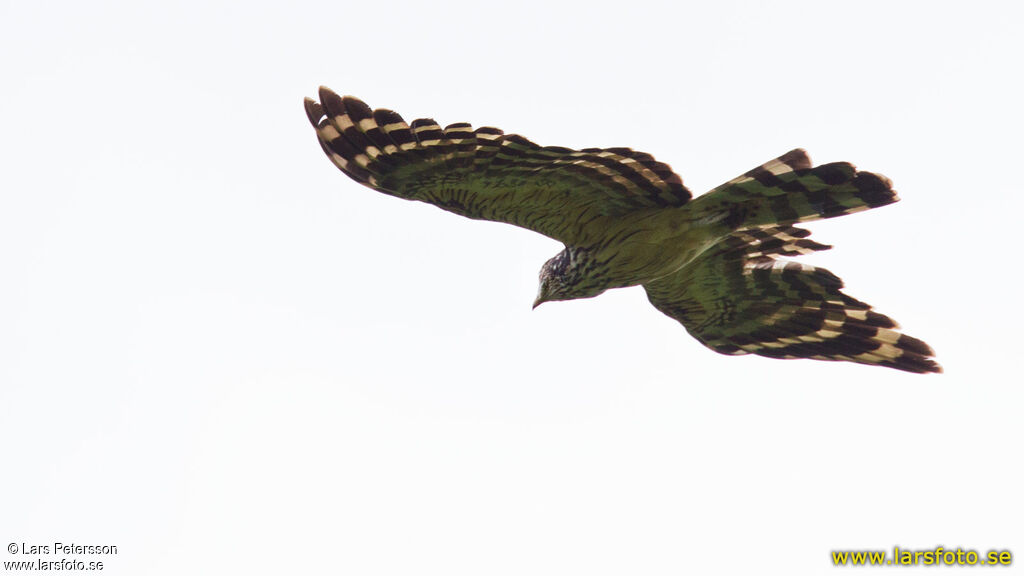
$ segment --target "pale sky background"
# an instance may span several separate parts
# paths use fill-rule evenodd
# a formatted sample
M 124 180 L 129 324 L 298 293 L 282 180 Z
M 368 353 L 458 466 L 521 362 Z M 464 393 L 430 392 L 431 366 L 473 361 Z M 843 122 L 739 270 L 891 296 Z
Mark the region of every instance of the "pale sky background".
M 829 574 L 832 549 L 1009 549 L 1024 564 L 1020 264 L 1024 114 L 1024 9 L 1020 2 L 502 2 L 334 2 L 0 2 L 0 437 L 3 441 L 0 518 L 2 560 L 33 559 L 4 552 L 8 543 L 117 544 L 104 574 L 312 574 L 378 575 Z M 412 117 L 497 126 L 548 146 L 634 146 L 670 164 L 697 194 L 799 145 L 818 162 L 847 160 L 893 179 L 902 203 L 812 226 L 814 238 L 837 247 L 812 259 L 845 278 L 849 293 L 872 304 L 935 347 L 946 374 L 925 376 L 846 364 L 720 356 L 650 306 L 640 287 L 530 311 L 539 268 L 561 245 L 523 229 L 466 219 L 373 192 L 350 181 L 323 156 L 301 105 L 322 84 Z

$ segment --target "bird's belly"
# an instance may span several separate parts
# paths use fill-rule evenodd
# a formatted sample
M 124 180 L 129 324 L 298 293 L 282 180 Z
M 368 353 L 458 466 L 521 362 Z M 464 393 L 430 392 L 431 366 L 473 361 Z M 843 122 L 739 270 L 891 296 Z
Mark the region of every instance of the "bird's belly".
M 598 254 L 598 259 L 607 261 L 608 277 L 612 282 L 612 288 L 638 285 L 674 273 L 698 256 L 718 239 L 706 227 L 688 227 L 675 230 L 673 234 L 665 234 L 663 230 L 652 234 L 637 234 L 626 240 L 603 248 Z

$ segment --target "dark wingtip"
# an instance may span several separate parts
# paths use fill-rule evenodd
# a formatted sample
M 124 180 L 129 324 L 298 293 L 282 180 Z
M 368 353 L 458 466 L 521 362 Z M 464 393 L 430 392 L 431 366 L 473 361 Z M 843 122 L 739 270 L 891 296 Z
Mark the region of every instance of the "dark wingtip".
M 373 111 L 373 116 L 378 125 L 385 126 L 389 124 L 400 123 L 404 122 L 404 119 L 397 113 L 392 110 L 386 109 L 377 109 Z
M 326 87 L 322 86 L 319 89 L 319 98 L 323 108 L 329 116 L 339 116 L 345 114 L 345 106 L 341 97 Z
M 907 354 L 890 364 L 882 364 L 894 368 L 912 373 L 923 374 L 934 373 L 938 374 L 943 373 L 943 368 L 934 359 L 913 354 Z
M 319 126 L 319 121 L 323 118 L 324 114 L 323 108 L 319 103 L 308 97 L 304 99 L 304 106 L 307 117 L 312 125 L 315 127 Z
M 440 130 L 440 127 L 437 123 L 433 118 L 419 118 L 414 120 L 410 125 L 411 128 L 415 129 L 427 126 L 437 126 Z
M 779 157 L 778 159 L 795 170 L 811 169 L 812 165 L 809 156 L 806 150 L 802 148 L 796 148 Z
M 352 96 L 344 96 L 342 100 L 345 110 L 355 123 L 357 123 L 361 120 L 372 117 L 373 113 L 370 107 L 364 101 Z
M 902 334 L 897 341 L 897 345 L 901 348 L 923 356 L 934 356 L 935 352 L 930 346 L 920 339 L 910 336 L 906 334 Z
M 853 181 L 853 185 L 858 189 L 858 197 L 864 201 L 869 207 L 873 208 L 883 206 L 897 202 L 899 199 L 892 187 L 892 182 L 886 177 L 880 174 L 869 172 L 857 172 L 856 176 Z

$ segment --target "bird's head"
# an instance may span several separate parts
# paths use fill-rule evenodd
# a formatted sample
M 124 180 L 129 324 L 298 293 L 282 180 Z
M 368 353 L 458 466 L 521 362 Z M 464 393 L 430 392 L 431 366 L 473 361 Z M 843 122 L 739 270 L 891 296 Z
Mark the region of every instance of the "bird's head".
M 587 272 L 591 270 L 592 261 L 588 252 L 579 249 L 567 248 L 546 262 L 541 269 L 539 276 L 539 287 L 537 296 L 533 304 L 533 309 L 545 302 L 594 297 L 605 291 L 605 288 L 593 282 L 596 278 Z

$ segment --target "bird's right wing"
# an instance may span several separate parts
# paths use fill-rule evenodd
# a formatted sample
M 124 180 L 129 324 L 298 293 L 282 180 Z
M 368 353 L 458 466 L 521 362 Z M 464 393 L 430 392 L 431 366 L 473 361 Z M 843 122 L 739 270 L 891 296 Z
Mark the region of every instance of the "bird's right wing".
M 742 230 L 728 236 L 677 272 L 644 285 L 651 303 L 662 312 L 678 321 L 696 338 L 711 349 L 724 354 L 754 354 L 775 358 L 808 358 L 822 360 L 838 360 L 885 366 L 915 373 L 941 372 L 941 368 L 931 357 L 935 354 L 926 343 L 898 331 L 898 325 L 888 317 L 873 311 L 871 306 L 842 293 L 842 280 L 827 270 L 779 258 L 800 255 L 830 248 L 806 238 L 810 232 L 791 226 Z
M 383 109 L 371 110 L 364 102 L 352 97 L 342 97 L 322 87 L 319 103 L 307 98 L 305 105 L 308 117 L 327 156 L 347 175 L 366 186 L 398 197 L 426 202 L 466 217 L 504 222 L 530 229 L 569 244 L 579 244 L 601 234 L 609 219 L 634 211 L 682 206 L 692 197 L 677 174 L 647 154 L 624 148 L 574 150 L 558 147 L 541 147 L 518 135 L 505 135 L 500 129 L 484 127 L 473 130 L 468 123 L 452 124 L 443 129 L 431 119 L 420 119 L 408 124 L 395 112 Z

